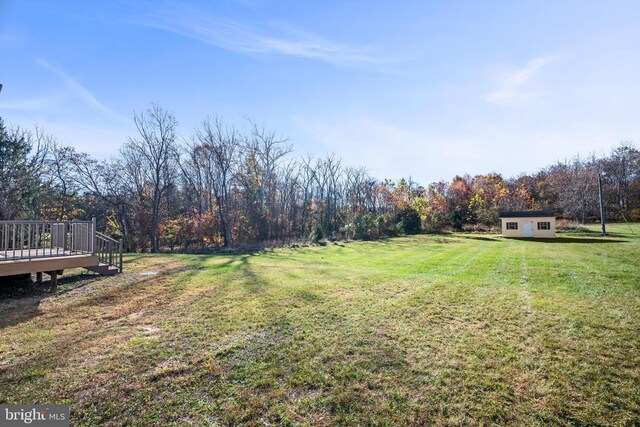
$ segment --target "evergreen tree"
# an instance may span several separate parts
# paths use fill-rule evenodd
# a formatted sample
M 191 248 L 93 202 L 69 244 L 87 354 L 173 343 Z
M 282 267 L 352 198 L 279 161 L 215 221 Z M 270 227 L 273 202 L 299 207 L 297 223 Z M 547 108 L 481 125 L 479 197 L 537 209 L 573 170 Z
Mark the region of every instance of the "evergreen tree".
M 32 174 L 29 157 L 32 147 L 29 134 L 18 130 L 10 131 L 5 127 L 3 120 L 0 116 L 0 219 L 9 219 L 24 218 L 34 214 L 38 185 L 36 176 Z

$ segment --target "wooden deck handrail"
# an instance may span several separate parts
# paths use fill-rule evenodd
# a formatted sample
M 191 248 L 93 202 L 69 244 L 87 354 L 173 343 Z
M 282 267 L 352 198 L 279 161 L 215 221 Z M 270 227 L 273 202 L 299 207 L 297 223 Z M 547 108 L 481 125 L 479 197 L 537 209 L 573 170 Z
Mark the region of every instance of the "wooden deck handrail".
M 117 240 L 103 234 L 99 232 L 96 232 L 96 236 L 100 238 L 111 242 L 115 244 L 119 243 L 118 242 Z
M 75 224 L 82 223 L 91 224 L 93 221 L 70 220 L 62 221 L 54 221 L 46 220 L 48 221 L 34 220 L 0 220 L 0 225 L 9 224 L 67 224 Z
M 96 254 L 101 262 L 109 265 L 118 267 L 119 270 L 122 271 L 122 240 L 118 241 L 101 233 L 97 232 L 95 233 L 96 241 Z

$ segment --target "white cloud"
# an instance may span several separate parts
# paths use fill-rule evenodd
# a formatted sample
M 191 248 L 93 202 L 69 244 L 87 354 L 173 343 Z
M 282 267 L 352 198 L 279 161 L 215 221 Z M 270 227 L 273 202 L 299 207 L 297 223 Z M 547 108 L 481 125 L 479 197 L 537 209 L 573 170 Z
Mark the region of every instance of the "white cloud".
M 98 100 L 89 90 L 74 79 L 65 73 L 62 69 L 55 67 L 45 60 L 37 57 L 35 60 L 38 65 L 51 72 L 64 82 L 67 89 L 74 97 L 80 100 L 89 106 L 109 117 L 122 121 L 127 121 L 127 119 L 110 109 Z
M 529 99 L 539 97 L 545 95 L 545 92 L 535 91 L 527 91 L 527 85 L 543 67 L 557 60 L 558 55 L 551 55 L 532 58 L 523 68 L 507 73 L 503 78 L 500 87 L 495 91 L 486 96 L 487 101 L 495 103 L 503 103 L 513 101 L 520 99 Z
M 263 54 L 270 53 L 314 59 L 338 65 L 371 64 L 388 62 L 392 59 L 388 56 L 375 55 L 370 47 L 353 47 L 346 44 L 330 40 L 307 32 L 281 25 L 267 28 L 252 27 L 233 20 L 213 15 L 202 10 L 190 9 L 182 7 L 171 10 L 158 11 L 137 22 L 139 24 L 168 31 L 206 43 L 230 51 L 246 54 Z

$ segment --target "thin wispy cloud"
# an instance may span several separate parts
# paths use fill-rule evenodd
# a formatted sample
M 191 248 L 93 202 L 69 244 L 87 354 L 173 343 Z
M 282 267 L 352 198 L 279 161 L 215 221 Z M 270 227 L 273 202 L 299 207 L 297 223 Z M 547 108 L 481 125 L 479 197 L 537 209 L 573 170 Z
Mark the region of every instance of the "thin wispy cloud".
M 168 31 L 203 42 L 216 47 L 243 54 L 276 54 L 313 59 L 339 65 L 374 64 L 389 62 L 392 58 L 375 53 L 371 47 L 356 47 L 330 40 L 308 32 L 281 25 L 274 25 L 267 27 L 250 26 L 234 20 L 191 8 L 182 7 L 177 9 L 157 11 L 135 22 L 138 24 Z
M 35 60 L 38 65 L 54 74 L 58 78 L 63 81 L 68 91 L 75 97 L 94 109 L 109 117 L 123 121 L 127 121 L 125 118 L 109 108 L 99 101 L 97 99 L 88 89 L 71 77 L 61 69 L 54 66 L 42 58 L 36 58 Z
M 1 102 L 0 109 L 4 110 L 21 111 L 37 111 L 44 110 L 51 107 L 60 101 L 60 97 L 52 96 L 48 97 L 37 98 L 16 100 L 15 101 Z
M 506 74 L 500 87 L 495 91 L 486 96 L 487 101 L 495 103 L 501 103 L 508 102 L 520 99 L 529 99 L 544 96 L 544 92 L 527 90 L 527 85 L 536 75 L 542 68 L 558 59 L 558 55 L 549 55 L 534 58 L 527 63 L 524 67 Z

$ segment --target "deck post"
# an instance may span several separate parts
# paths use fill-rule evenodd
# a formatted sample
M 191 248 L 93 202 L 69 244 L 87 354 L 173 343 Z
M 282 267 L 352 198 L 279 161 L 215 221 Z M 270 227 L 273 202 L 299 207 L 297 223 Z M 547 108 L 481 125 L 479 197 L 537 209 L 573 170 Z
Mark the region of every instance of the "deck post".
M 123 271 L 123 240 L 121 237 L 119 240 L 119 272 L 122 273 Z
M 37 284 L 41 284 L 43 280 L 43 273 L 41 272 L 37 272 L 36 275 L 36 282 Z
M 92 217 L 92 254 L 95 255 L 96 255 L 96 244 L 97 240 L 96 231 L 97 231 L 96 224 L 96 218 L 94 217 Z
M 51 280 L 52 290 L 54 293 L 57 289 L 57 282 L 58 276 L 57 278 L 58 273 L 57 269 L 56 271 L 53 271 L 49 272 Z

